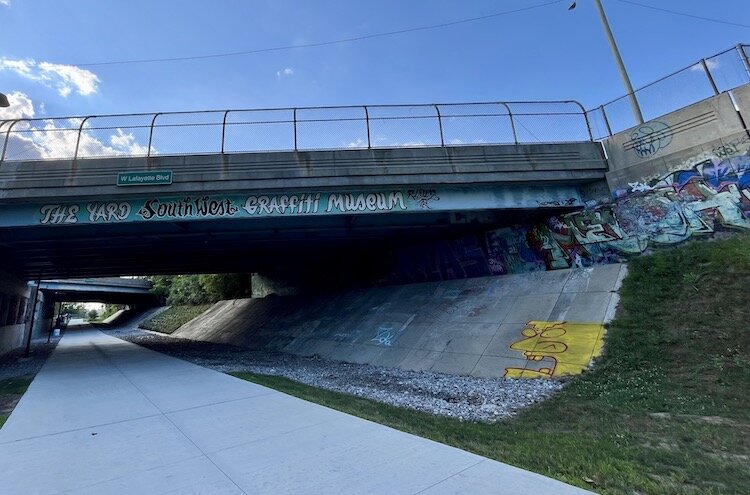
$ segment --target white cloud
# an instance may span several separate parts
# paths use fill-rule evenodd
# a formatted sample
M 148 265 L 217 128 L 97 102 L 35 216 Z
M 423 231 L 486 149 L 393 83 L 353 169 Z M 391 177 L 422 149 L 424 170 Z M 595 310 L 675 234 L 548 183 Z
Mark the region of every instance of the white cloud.
M 284 69 L 276 72 L 277 78 L 281 78 L 283 76 L 291 76 L 295 74 L 294 68 L 290 68 L 288 67 Z
M 709 71 L 713 71 L 719 68 L 720 64 L 718 60 L 712 59 L 706 59 L 706 65 Z M 698 62 L 689 69 L 692 71 L 701 72 L 705 70 L 704 69 L 702 63 Z
M 81 117 L 67 119 L 40 119 L 29 121 L 21 121 L 13 125 L 4 156 L 9 160 L 66 159 L 72 159 L 78 142 L 78 158 L 91 157 L 142 156 L 147 155 L 147 146 L 139 143 L 133 134 L 116 127 L 114 133 L 89 127 L 91 121 L 86 122 L 79 139 L 78 135 L 82 121 Z M 35 116 L 34 104 L 28 96 L 19 92 L 8 94 L 11 107 L 0 109 L 0 120 L 31 119 Z M 5 133 L 9 128 L 9 123 L 0 126 L 0 153 L 4 144 Z
M 27 118 L 33 118 L 35 114 L 34 106 L 32 100 L 25 94 L 17 91 L 6 95 L 11 106 L 4 108 L 0 107 L 0 120 L 11 120 Z
M 96 93 L 100 80 L 93 72 L 72 65 L 56 64 L 48 62 L 37 62 L 33 59 L 25 59 L 14 60 L 0 57 L 0 71 L 6 70 L 11 71 L 25 78 L 56 89 L 62 97 L 67 97 L 74 91 L 80 95 L 85 96 Z
M 134 135 L 131 133 L 125 133 L 121 128 L 116 129 L 117 134 L 110 136 L 110 142 L 113 147 L 124 152 L 128 155 L 134 156 L 139 155 L 146 155 L 148 147 L 140 144 L 136 141 Z
M 2 5 L 8 7 L 10 6 L 11 2 L 10 0 L 0 0 L 0 5 Z

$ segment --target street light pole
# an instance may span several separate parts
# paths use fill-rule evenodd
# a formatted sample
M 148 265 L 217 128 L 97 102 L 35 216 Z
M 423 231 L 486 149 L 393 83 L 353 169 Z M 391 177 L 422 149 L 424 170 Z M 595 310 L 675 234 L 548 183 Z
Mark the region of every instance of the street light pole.
M 614 57 L 617 64 L 629 98 L 631 107 L 637 124 L 642 124 L 644 121 L 637 99 L 617 46 L 606 16 L 601 0 L 594 0 L 598 10 L 601 22 L 604 28 L 606 34 Z

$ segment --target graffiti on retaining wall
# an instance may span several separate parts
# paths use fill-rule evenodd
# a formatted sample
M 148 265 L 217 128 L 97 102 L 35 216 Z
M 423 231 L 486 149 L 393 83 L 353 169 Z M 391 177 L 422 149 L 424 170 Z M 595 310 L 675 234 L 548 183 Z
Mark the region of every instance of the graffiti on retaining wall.
M 392 326 L 381 326 L 377 331 L 376 337 L 370 340 L 378 343 L 378 344 L 389 347 L 392 345 L 395 335 L 394 331 Z
M 544 261 L 531 246 L 528 240 L 529 233 L 527 228 L 523 226 L 515 226 L 510 228 L 505 228 L 491 231 L 486 234 L 487 258 L 490 274 L 497 275 L 544 270 L 546 266 Z
M 509 367 L 505 369 L 505 378 L 548 378 L 579 374 L 588 367 L 593 358 L 598 357 L 601 353 L 605 331 L 601 324 L 585 323 L 530 321 L 521 331 L 522 339 L 510 345 L 510 349 L 521 352 L 524 358 L 529 361 L 528 367 L 521 368 Z
M 720 229 L 750 229 L 750 138 L 746 137 L 714 149 L 715 153 L 709 158 L 704 154 L 700 155 L 704 160 L 693 164 L 690 168 L 675 170 L 646 183 L 641 182 L 631 183 L 627 190 L 616 191 L 616 198 L 613 203 L 586 210 L 553 217 L 544 224 L 535 226 L 528 237 L 529 245 L 545 263 L 547 269 L 588 266 L 592 264 L 622 261 L 628 256 L 641 253 L 651 246 L 677 244 L 695 235 L 709 235 Z M 488 238 L 488 252 L 492 249 Z
M 575 212 L 556 215 L 541 223 L 506 227 L 456 239 L 427 242 L 422 245 L 399 247 L 394 253 L 389 281 L 399 283 L 419 282 L 590 266 L 596 264 L 621 262 L 652 247 L 677 244 L 697 235 L 710 235 L 721 229 L 750 229 L 750 137 L 744 136 L 722 144 L 688 159 L 671 165 L 669 172 L 652 180 L 629 183 L 629 188 L 616 191 L 612 202 Z M 653 131 L 649 143 L 662 148 L 669 144 L 662 129 Z M 428 193 L 415 194 L 410 199 L 431 197 Z
M 634 151 L 641 157 L 650 157 L 654 155 L 659 151 L 666 148 L 671 144 L 673 137 L 673 132 L 669 125 L 660 121 L 651 121 L 640 126 L 631 133 L 631 139 L 630 143 Z

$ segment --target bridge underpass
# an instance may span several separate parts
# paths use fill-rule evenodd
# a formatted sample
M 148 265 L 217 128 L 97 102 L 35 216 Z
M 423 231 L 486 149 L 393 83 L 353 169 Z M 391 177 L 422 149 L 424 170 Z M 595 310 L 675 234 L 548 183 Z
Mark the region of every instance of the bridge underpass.
M 39 284 L 39 290 L 45 294 L 45 298 L 52 302 L 98 302 L 112 304 L 152 304 L 156 302 L 151 291 L 153 285 L 150 281 L 143 279 L 131 279 L 110 277 L 108 278 L 69 279 L 44 279 Z
M 485 230 L 537 220 L 555 212 L 571 211 L 571 207 L 547 208 L 542 212 L 522 209 L 470 212 L 455 211 L 430 213 L 323 217 L 312 221 L 308 218 L 256 219 L 120 225 L 85 225 L 4 229 L 8 234 L 0 244 L 0 255 L 5 269 L 23 279 L 151 274 L 245 272 L 261 271 L 265 268 L 284 265 L 298 269 L 328 261 L 335 272 L 335 262 L 377 259 L 378 253 L 383 254 L 405 247 L 455 239 Z
M 487 228 L 505 226 L 547 214 L 582 208 L 595 183 L 602 187 L 607 167 L 601 143 L 594 143 L 586 114 L 579 103 L 570 102 L 494 103 L 191 112 L 9 121 L 0 124 L 0 257 L 0 268 L 24 279 L 142 274 L 253 271 L 276 265 L 318 266 L 360 253 L 391 251 L 410 245 L 450 241 Z M 125 151 L 104 146 L 114 135 L 130 134 L 137 146 Z

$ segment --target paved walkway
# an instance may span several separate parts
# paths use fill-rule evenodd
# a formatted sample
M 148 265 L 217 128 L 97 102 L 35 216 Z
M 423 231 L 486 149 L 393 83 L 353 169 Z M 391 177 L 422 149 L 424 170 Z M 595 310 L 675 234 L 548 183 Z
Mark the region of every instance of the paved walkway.
M 67 333 L 0 432 L 0 490 L 3 494 L 62 493 L 88 494 L 218 493 L 275 494 L 294 493 L 473 494 L 582 494 L 589 493 L 550 479 L 447 446 L 372 423 L 113 338 L 93 329 Z

